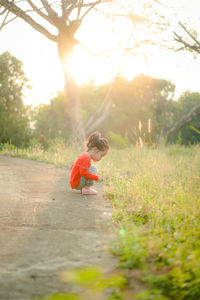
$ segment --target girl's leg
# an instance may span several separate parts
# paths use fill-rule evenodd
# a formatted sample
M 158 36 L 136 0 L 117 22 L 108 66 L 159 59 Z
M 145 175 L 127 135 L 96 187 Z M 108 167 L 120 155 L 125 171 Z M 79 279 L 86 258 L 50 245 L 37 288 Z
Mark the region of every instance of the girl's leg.
M 98 193 L 95 189 L 91 189 L 91 185 L 92 186 L 94 181 L 92 180 L 86 179 L 85 177 L 85 185 L 82 189 L 82 194 L 89 195 L 96 195 Z M 94 166 L 90 166 L 92 167 L 88 168 L 88 171 L 92 174 L 97 174 L 97 168 Z
M 92 174 L 97 174 L 98 170 L 95 166 L 91 166 L 88 168 L 88 172 Z M 89 179 L 86 179 L 85 177 L 85 186 L 88 187 L 92 186 L 94 183 L 94 181 Z
M 78 190 L 82 190 L 82 188 L 86 186 L 86 178 L 85 178 L 81 176 L 81 180 L 79 185 L 74 189 Z
M 81 189 L 85 187 L 88 188 L 92 186 L 94 181 L 86 178 L 82 176 L 81 175 L 81 180 L 79 185 L 74 189 L 79 190 L 83 190 Z M 88 168 L 88 171 L 92 174 L 97 174 L 97 170 L 98 171 L 96 167 L 94 166 L 90 166 L 92 167 Z

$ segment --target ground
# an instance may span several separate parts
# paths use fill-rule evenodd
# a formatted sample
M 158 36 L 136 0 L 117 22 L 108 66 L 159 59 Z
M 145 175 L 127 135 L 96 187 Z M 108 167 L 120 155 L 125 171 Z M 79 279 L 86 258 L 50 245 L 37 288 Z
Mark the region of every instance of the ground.
M 107 250 L 109 243 L 113 236 L 110 227 L 109 215 L 111 211 L 103 196 L 103 188 L 102 184 L 95 185 L 100 192 L 97 196 L 83 196 L 77 191 L 71 191 L 69 184 L 69 170 L 65 168 L 57 168 L 53 165 L 9 156 L 0 156 L 0 262 L 0 300 L 32 300 L 47 294 L 74 290 L 73 288 L 60 280 L 59 276 L 63 270 L 91 265 L 101 264 L 106 269 L 114 269 L 115 262 Z

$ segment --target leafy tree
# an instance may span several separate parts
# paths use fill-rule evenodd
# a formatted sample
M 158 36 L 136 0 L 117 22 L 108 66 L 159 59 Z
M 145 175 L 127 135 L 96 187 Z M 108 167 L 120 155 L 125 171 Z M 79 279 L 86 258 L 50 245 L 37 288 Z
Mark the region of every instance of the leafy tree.
M 154 122 L 156 124 L 157 140 L 159 144 L 165 135 L 167 129 L 171 124 L 173 120 L 174 110 L 174 103 L 173 99 L 175 90 L 175 85 L 169 81 L 168 80 L 160 79 L 154 79 L 155 91 L 153 107 Z
M 173 113 L 173 97 L 175 86 L 169 81 L 148 77 L 150 76 L 140 75 L 130 81 L 128 81 L 122 78 L 118 78 L 113 89 L 112 96 L 112 104 L 109 116 L 103 123 L 99 125 L 97 129 L 101 131 L 108 136 L 110 131 L 111 131 L 124 136 L 128 135 L 130 141 L 135 142 L 138 138 L 139 133 L 147 142 L 147 140 L 155 142 L 161 134 L 164 129 L 170 124 Z M 97 87 L 85 86 L 81 90 L 82 106 L 89 114 L 86 114 L 86 118 L 90 117 L 90 113 L 92 116 L 101 102 L 107 89 L 107 85 Z M 148 121 L 150 119 L 152 124 L 151 133 L 148 132 Z M 142 128 L 140 133 L 138 126 L 140 120 Z
M 35 126 L 34 135 L 38 137 L 43 134 L 46 144 L 51 140 L 59 137 L 64 139 L 67 141 L 70 137 L 70 123 L 69 112 L 65 97 L 65 92 L 58 92 L 57 96 L 50 100 L 50 104 L 42 104 L 35 108 L 34 115 L 35 123 L 34 128 Z
M 17 146 L 26 146 L 29 140 L 31 132 L 29 127 L 28 110 L 24 105 L 22 100 L 24 88 L 28 87 L 28 81 L 22 68 L 23 66 L 22 62 L 8 52 L 4 52 L 0 57 L 0 142 L 3 143 L 10 142 Z
M 65 85 L 69 107 L 72 131 L 72 136 L 75 138 L 84 139 L 84 132 L 81 120 L 80 106 L 79 101 L 80 103 L 77 86 L 74 80 L 65 66 L 66 60 L 67 58 L 73 51 L 74 46 L 78 44 L 75 34 L 81 25 L 84 19 L 90 11 L 98 5 L 106 2 L 110 2 L 110 0 L 93 0 L 85 2 L 84 0 L 60 0 L 56 2 L 52 2 L 47 0 L 43 0 L 35 2 L 31 0 L 23 1 L 17 1 L 0 0 L 0 5 L 1 15 L 3 16 L 2 21 L 1 28 L 12 20 L 13 16 L 21 18 L 33 28 L 49 39 L 57 44 L 58 54 L 60 61 L 62 65 L 65 79 Z M 34 14 L 29 13 L 34 11 Z
M 189 24 L 184 24 L 181 22 L 179 22 L 179 30 L 174 31 L 174 39 L 180 47 L 175 51 L 182 51 L 191 52 L 195 59 L 200 53 L 200 39 L 199 32 L 197 29 L 189 27 Z M 183 142 L 186 143 L 186 141 L 184 137 L 182 137 L 182 133 L 183 128 L 187 128 L 188 124 L 194 117 L 196 120 L 196 116 L 200 113 L 199 108 L 200 110 L 200 103 L 199 99 L 196 104 L 196 105 L 192 107 L 190 105 L 190 111 L 187 112 L 185 116 L 183 116 L 177 121 L 168 128 L 166 136 L 176 136 L 176 133 L 179 132 L 179 137 L 183 138 Z M 194 136 L 193 134 L 192 137 L 192 141 L 190 138 L 189 141 L 192 142 L 198 140 L 197 135 L 197 131 Z M 184 123 L 186 123 L 186 126 L 183 126 Z M 180 131 L 179 128 L 182 127 Z M 172 132 L 175 131 L 174 133 Z
M 77 86 L 69 71 L 65 66 L 66 60 L 73 51 L 75 45 L 81 44 L 76 38 L 75 36 L 78 30 L 89 13 L 101 5 L 104 9 L 103 14 L 107 15 L 104 11 L 110 11 L 112 20 L 117 15 L 117 19 L 125 17 L 131 21 L 135 30 L 139 23 L 144 25 L 146 21 L 145 14 L 143 8 L 141 15 L 135 14 L 134 15 L 132 7 L 127 5 L 128 9 L 131 7 L 131 11 L 125 13 L 121 6 L 120 11 L 123 15 L 119 14 L 119 7 L 116 8 L 116 15 L 113 13 L 113 9 L 110 9 L 107 3 L 114 3 L 114 0 L 93 0 L 89 1 L 83 0 L 60 0 L 56 2 L 52 2 L 48 0 L 33 1 L 31 0 L 20 1 L 16 0 L 11 1 L 7 0 L 0 0 L 0 14 L 2 19 L 0 29 L 17 17 L 24 20 L 28 24 L 47 38 L 57 44 L 58 54 L 60 61 L 62 65 L 65 79 L 65 87 L 68 101 L 70 121 L 72 130 L 72 136 L 75 140 L 79 139 L 80 140 L 84 139 L 85 130 L 83 126 L 81 117 L 80 100 Z M 98 111 L 98 117 L 99 121 L 103 120 L 102 115 L 105 116 L 104 111 L 108 111 L 110 104 L 109 98 L 110 94 L 108 94 L 102 107 Z M 147 7 L 146 2 L 145 0 L 142 7 Z M 134 44 L 137 49 L 138 45 L 141 41 Z M 87 126 L 87 132 L 91 132 L 89 126 Z M 141 1 L 137 1 L 137 5 L 141 5 Z
M 137 142 L 140 136 L 144 142 L 156 143 L 165 136 L 166 132 L 171 128 L 174 129 L 169 133 L 168 142 L 177 142 L 181 138 L 181 142 L 185 144 L 195 142 L 199 139 L 199 135 L 188 126 L 192 125 L 199 130 L 199 117 L 197 116 L 193 119 L 194 115 L 189 114 L 192 108 L 198 104 L 200 98 L 198 93 L 184 93 L 177 102 L 173 98 L 175 88 L 174 84 L 166 80 L 153 78 L 144 75 L 140 75 L 132 80 L 128 81 L 122 78 L 118 79 L 112 93 L 112 106 L 110 112 L 109 118 L 98 126 L 97 130 L 101 131 L 104 135 L 114 140 L 118 141 L 118 145 L 123 139 L 123 143 L 127 143 L 128 140 L 133 143 Z M 35 114 L 36 123 L 35 124 L 35 136 L 44 135 L 46 141 L 52 138 L 61 137 L 68 141 L 70 134 L 70 125 L 69 112 L 65 100 L 65 92 L 59 92 L 57 96 L 51 100 L 51 103 L 47 105 L 40 105 Z M 109 85 L 94 86 L 93 83 L 81 85 L 80 90 L 82 114 L 85 125 L 94 113 L 101 106 Z M 151 120 L 151 133 L 148 127 L 149 120 Z M 183 123 L 179 122 L 175 126 L 174 124 L 183 118 Z M 139 130 L 139 122 L 142 126 Z
M 170 134 L 168 139 L 170 143 L 174 142 L 178 142 L 182 144 L 188 144 L 199 143 L 200 141 L 200 136 L 198 133 L 191 129 L 191 126 L 199 130 L 200 130 L 200 107 L 196 111 L 196 115 L 193 117 L 187 122 L 183 123 L 183 125 L 175 130 Z M 187 114 L 193 108 L 198 106 L 200 102 L 200 93 L 186 91 L 188 92 L 183 93 L 176 103 L 175 102 L 175 107 L 174 120 L 179 119 L 183 116 Z
M 124 135 L 128 134 L 130 141 L 135 142 L 140 135 L 143 140 L 155 143 L 160 133 L 160 127 L 163 127 L 164 120 L 160 117 L 160 111 L 162 111 L 163 102 L 168 103 L 169 100 L 174 87 L 171 82 L 160 79 L 152 78 L 144 75 L 140 75 L 131 81 L 127 81 L 122 79 L 118 82 L 113 95 L 113 105 L 109 119 L 104 125 L 104 131 L 107 126 L 111 132 L 115 127 L 115 132 Z M 148 132 L 149 128 L 148 127 L 149 119 L 151 123 L 151 132 Z M 167 110 L 166 113 L 166 123 L 168 119 Z M 141 124 L 141 128 L 139 128 L 139 123 Z

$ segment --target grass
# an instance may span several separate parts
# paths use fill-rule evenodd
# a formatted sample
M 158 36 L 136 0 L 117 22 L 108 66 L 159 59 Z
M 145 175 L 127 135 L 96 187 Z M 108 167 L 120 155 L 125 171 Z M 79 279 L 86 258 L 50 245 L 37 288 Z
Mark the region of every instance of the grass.
M 182 146 L 174 145 L 160 149 L 146 149 L 138 150 L 134 147 L 118 150 L 112 149 L 108 155 L 98 163 L 98 167 L 105 180 L 107 199 L 111 201 L 114 207 L 112 219 L 119 236 L 111 246 L 112 255 L 118 256 L 121 269 L 128 270 L 141 270 L 142 277 L 148 289 L 133 299 L 187 299 L 195 300 L 200 298 L 200 177 L 200 148 L 196 146 L 186 148 Z M 57 141 L 50 148 L 48 153 L 37 147 L 25 150 L 15 149 L 8 145 L 2 147 L 1 153 L 7 153 L 38 160 L 44 160 L 60 166 L 70 166 L 71 162 L 77 157 L 79 151 L 73 151 Z
M 112 248 L 113 254 L 119 256 L 121 267 L 128 269 L 140 268 L 143 272 L 146 281 L 152 290 L 157 290 L 168 299 L 200 299 L 200 187 L 199 183 L 200 177 L 200 156 L 198 147 L 188 148 L 177 146 L 171 146 L 161 150 L 157 149 L 151 150 L 145 149 L 139 152 L 132 148 L 121 151 L 115 151 L 110 158 L 108 156 L 108 161 L 112 161 L 112 173 L 115 176 L 110 177 L 110 182 L 106 192 L 108 197 L 112 200 L 114 208 L 113 219 L 123 229 L 122 233 Z M 109 178 L 109 173 L 106 168 L 107 175 Z
M 27 148 L 23 149 L 20 149 L 15 147 L 11 144 L 0 144 L 0 154 L 6 154 L 19 157 L 26 158 L 33 160 L 46 162 L 51 163 L 59 167 L 65 166 L 66 167 L 70 167 L 72 163 L 76 158 L 80 151 L 75 150 L 77 149 L 73 149 L 70 147 L 68 147 L 64 144 L 59 139 L 52 142 L 53 143 L 49 146 L 48 150 L 44 150 L 40 145 L 36 144 Z

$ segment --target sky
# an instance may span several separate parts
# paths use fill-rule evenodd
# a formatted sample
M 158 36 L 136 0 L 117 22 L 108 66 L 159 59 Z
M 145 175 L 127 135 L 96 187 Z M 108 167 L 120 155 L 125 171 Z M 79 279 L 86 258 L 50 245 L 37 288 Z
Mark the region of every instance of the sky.
M 56 44 L 50 41 L 32 28 L 22 20 L 17 19 L 4 27 L 0 34 L 0 54 L 5 51 L 9 51 L 13 55 L 23 62 L 26 75 L 29 78 L 32 89 L 26 92 L 24 98 L 24 103 L 27 104 L 37 105 L 41 103 L 49 103 L 50 98 L 57 94 L 57 90 L 64 90 L 64 81 L 62 69 L 57 54 Z M 129 80 L 140 74 L 144 74 L 156 78 L 161 78 L 170 80 L 177 86 L 176 93 L 177 98 L 183 92 L 187 90 L 196 91 L 200 92 L 199 76 L 200 64 L 200 58 L 195 60 L 192 55 L 176 52 L 161 48 L 157 49 L 154 47 L 146 47 L 141 50 L 146 55 L 146 59 L 140 54 L 140 50 L 133 55 L 127 55 L 121 70 L 121 75 Z M 69 67 L 73 76 L 79 84 L 92 80 L 97 84 L 105 83 L 113 78 L 119 67 L 123 51 L 113 51 L 102 56 L 91 56 L 80 46 L 75 47 L 75 55 L 69 59 Z M 91 53 L 98 53 L 122 44 L 126 44 L 129 38 L 126 21 L 115 23 L 117 35 L 112 29 L 108 30 L 107 24 L 103 20 L 100 14 L 96 15 L 91 13 L 83 23 L 80 29 L 77 33 L 77 37 L 88 49 Z M 168 7 L 159 7 L 160 11 L 167 17 L 170 18 L 172 27 L 177 25 L 177 21 L 190 21 L 191 26 L 197 26 L 199 20 L 200 0 L 159 0 Z M 146 32 L 138 31 L 138 39 L 146 38 Z M 172 32 L 166 32 L 166 37 L 170 37 Z M 123 0 L 124 3 L 130 3 L 130 0 Z

